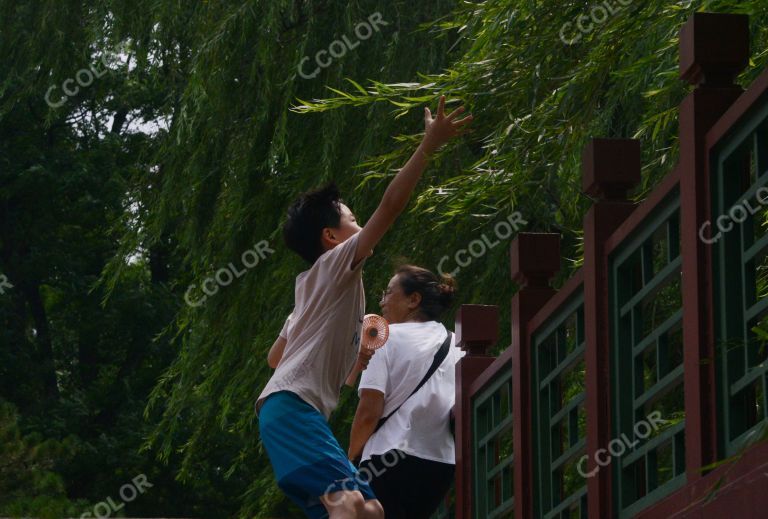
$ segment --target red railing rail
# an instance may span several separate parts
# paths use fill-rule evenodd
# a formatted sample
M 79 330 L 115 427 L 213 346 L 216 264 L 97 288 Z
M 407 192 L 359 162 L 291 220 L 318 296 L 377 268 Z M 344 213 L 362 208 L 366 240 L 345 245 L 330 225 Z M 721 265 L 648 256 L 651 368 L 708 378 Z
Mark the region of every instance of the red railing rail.
M 512 345 L 511 349 L 513 389 L 512 403 L 513 413 L 513 444 L 515 448 L 514 481 L 515 509 L 530 509 L 533 497 L 532 473 L 531 422 L 531 365 L 529 336 L 527 329 L 531 318 L 557 293 L 550 286 L 549 282 L 560 269 L 560 237 L 556 234 L 543 234 L 525 233 L 519 235 L 513 242 L 511 248 L 511 269 L 512 279 L 521 287 L 512 299 L 511 321 L 512 325 Z
M 606 239 L 632 212 L 635 206 L 627 198 L 627 191 L 639 184 L 641 164 L 639 140 L 613 140 L 599 139 L 588 144 L 583 155 L 583 191 L 594 198 L 593 204 L 584 218 L 584 305 L 586 384 L 587 452 L 592 453 L 607 447 L 612 438 L 611 426 L 610 373 L 610 354 L 608 290 L 608 262 L 605 246 Z M 611 509 L 611 471 L 605 466 L 586 482 L 590 517 L 607 517 Z M 588 471 L 595 470 L 596 461 L 594 456 L 588 456 Z
M 716 402 L 715 353 L 714 349 L 711 248 L 700 239 L 697 231 L 703 223 L 710 219 L 711 194 L 705 136 L 708 132 L 744 91 L 733 80 L 749 63 L 749 25 L 747 16 L 739 15 L 696 13 L 683 27 L 680 37 L 680 78 L 696 88 L 683 100 L 679 110 L 680 128 L 680 154 L 681 230 L 681 243 L 683 279 L 683 344 L 698 346 L 685 348 L 684 362 L 686 422 L 686 471 L 689 484 L 702 477 L 702 468 L 718 460 Z
M 471 393 L 470 386 L 493 362 L 495 358 L 488 355 L 488 349 L 498 341 L 499 309 L 495 306 L 473 305 L 462 305 L 456 316 L 456 345 L 467 353 L 457 365 L 456 372 L 455 434 L 456 452 L 456 509 L 457 517 L 472 518 L 472 447 Z

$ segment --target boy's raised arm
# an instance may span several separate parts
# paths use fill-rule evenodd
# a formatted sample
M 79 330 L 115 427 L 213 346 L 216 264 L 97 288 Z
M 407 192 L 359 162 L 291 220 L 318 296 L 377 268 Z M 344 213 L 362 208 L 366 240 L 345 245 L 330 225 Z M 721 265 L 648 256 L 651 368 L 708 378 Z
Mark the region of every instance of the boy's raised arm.
M 405 165 L 390 183 L 377 209 L 360 232 L 353 266 L 368 256 L 405 208 L 432 154 L 451 139 L 457 136 L 473 120 L 471 115 L 458 120 L 458 116 L 464 112 L 464 107 L 460 107 L 447 116 L 445 112 L 445 96 L 441 96 L 436 117 L 425 106 L 425 136 L 417 149 Z

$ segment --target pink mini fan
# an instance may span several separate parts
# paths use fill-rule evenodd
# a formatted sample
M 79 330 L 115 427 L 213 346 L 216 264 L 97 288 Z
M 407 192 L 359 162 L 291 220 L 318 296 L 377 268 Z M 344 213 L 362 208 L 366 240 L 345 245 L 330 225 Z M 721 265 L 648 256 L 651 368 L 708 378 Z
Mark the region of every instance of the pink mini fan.
M 381 316 L 374 314 L 368 314 L 364 316 L 362 328 L 361 346 L 373 350 L 377 350 L 385 345 L 389 335 L 389 329 L 388 322 Z
M 389 335 L 389 329 L 388 322 L 381 316 L 374 314 L 368 314 L 364 316 L 361 335 L 361 348 L 365 348 L 374 351 L 379 349 L 385 345 Z M 360 372 L 355 368 L 349 375 L 346 381 L 346 385 L 353 387 Z

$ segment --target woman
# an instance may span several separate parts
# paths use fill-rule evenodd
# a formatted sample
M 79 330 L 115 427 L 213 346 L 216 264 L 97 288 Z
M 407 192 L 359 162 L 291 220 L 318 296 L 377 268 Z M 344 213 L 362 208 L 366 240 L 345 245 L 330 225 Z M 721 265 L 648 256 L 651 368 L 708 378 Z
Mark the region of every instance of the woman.
M 386 345 L 374 355 L 363 374 L 359 388 L 360 399 L 351 432 L 349 455 L 350 460 L 361 459 L 361 476 L 367 478 L 385 511 L 386 519 L 415 518 L 430 518 L 449 490 L 454 477 L 455 461 L 455 446 L 449 423 L 449 415 L 455 400 L 455 365 L 463 353 L 456 348 L 451 334 L 448 353 L 435 372 L 415 394 L 410 395 L 427 373 L 441 347 L 448 337 L 448 330 L 437 320 L 452 304 L 455 290 L 452 279 L 445 277 L 441 281 L 432 272 L 419 267 L 408 265 L 399 268 L 390 281 L 380 303 L 383 315 L 390 324 L 390 334 Z M 378 430 L 378 421 L 394 412 Z

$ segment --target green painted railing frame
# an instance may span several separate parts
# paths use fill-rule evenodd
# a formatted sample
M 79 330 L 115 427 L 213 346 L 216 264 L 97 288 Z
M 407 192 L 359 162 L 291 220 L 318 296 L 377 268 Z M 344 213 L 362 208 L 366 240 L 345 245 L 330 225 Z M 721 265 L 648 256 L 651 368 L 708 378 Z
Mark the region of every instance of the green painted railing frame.
M 533 400 L 532 411 L 533 448 L 534 452 L 533 465 L 535 487 L 533 500 L 535 517 L 555 518 L 575 502 L 581 501 L 580 510 L 585 514 L 587 489 L 586 480 L 580 488 L 556 504 L 553 497 L 554 489 L 553 472 L 569 461 L 578 460 L 586 451 L 586 434 L 570 446 L 556 458 L 552 451 L 553 445 L 551 427 L 561 420 L 575 408 L 577 412 L 579 407 L 585 408 L 585 390 L 574 396 L 553 416 L 548 412 L 545 417 L 542 410 L 552 404 L 543 401 L 542 394 L 554 380 L 569 369 L 585 361 L 586 343 L 584 333 L 584 297 L 583 288 L 579 287 L 559 309 L 554 312 L 546 325 L 542 326 L 532 334 L 532 351 L 531 356 L 533 367 L 531 395 Z M 577 346 L 543 378 L 541 371 L 539 349 L 554 334 L 559 333 L 560 327 L 575 315 L 576 317 Z M 575 423 L 569 422 L 569 436 Z
M 609 287 L 611 315 L 612 359 L 612 391 L 613 438 L 627 437 L 631 442 L 638 441 L 633 431 L 637 423 L 647 415 L 639 410 L 675 385 L 683 392 L 683 358 L 677 367 L 660 376 L 658 372 L 661 366 L 660 341 L 669 330 L 677 327 L 682 335 L 682 279 L 680 283 L 680 308 L 644 337 L 638 337 L 639 333 L 635 328 L 636 310 L 642 303 L 656 294 L 680 273 L 682 264 L 680 234 L 680 191 L 676 187 L 656 206 L 651 214 L 609 257 Z M 685 461 L 684 420 L 647 440 L 640 441 L 631 451 L 613 460 L 614 500 L 618 518 L 631 517 L 639 511 L 683 486 L 686 482 Z M 655 486 L 654 463 L 657 449 L 668 442 L 672 443 L 672 460 L 674 473 L 670 479 L 630 503 L 626 503 L 625 489 L 636 484 L 624 476 L 624 470 L 643 458 L 644 488 Z M 655 384 L 638 395 L 636 390 L 637 362 L 643 362 L 643 354 L 654 349 L 656 377 Z M 640 253 L 641 286 L 627 298 L 621 292 L 629 289 L 621 278 L 622 269 L 632 257 Z M 653 251 L 649 249 L 654 236 L 664 227 L 667 242 L 665 266 L 653 272 Z M 628 314 L 631 325 L 627 331 L 621 324 Z M 633 348 L 627 352 L 625 346 L 629 340 Z M 633 391 L 627 395 L 627 383 Z
M 485 449 L 494 447 L 494 442 L 512 434 L 513 428 L 512 389 L 512 371 L 500 371 L 483 391 L 472 398 L 473 450 L 473 476 L 475 493 L 474 507 L 476 519 L 492 519 L 504 517 L 514 509 L 513 465 L 514 461 L 513 446 L 510 447 L 510 455 L 500 459 L 498 464 L 488 468 L 489 452 Z M 488 485 L 501 474 L 501 486 L 502 502 L 489 510 L 488 495 Z M 499 398 L 500 417 L 495 416 L 496 408 L 493 400 L 501 395 L 505 388 L 507 388 L 506 400 L 507 404 L 507 413 L 502 412 L 504 398 Z M 490 428 L 487 419 L 484 425 L 478 417 L 480 408 L 490 403 L 490 417 Z M 505 498 L 505 478 L 509 476 L 509 498 Z M 498 458 L 501 454 L 493 453 L 492 458 Z M 505 477 L 505 470 L 509 475 Z
M 739 454 L 754 438 L 755 434 L 768 426 L 768 362 L 764 359 L 761 366 L 751 367 L 750 350 L 757 346 L 749 341 L 750 327 L 749 323 L 768 313 L 768 296 L 758 301 L 758 294 L 752 292 L 756 282 L 754 269 L 749 264 L 768 250 L 768 231 L 757 242 L 753 242 L 755 217 L 746 210 L 746 218 L 741 222 L 730 220 L 734 227 L 727 232 L 723 232 L 713 247 L 713 275 L 715 330 L 718 369 L 717 376 L 719 417 L 718 428 L 721 452 L 727 457 Z M 719 217 L 745 201 L 754 207 L 758 191 L 768 186 L 768 98 L 764 100 L 735 127 L 710 151 L 712 194 L 713 225 Z M 732 431 L 737 422 L 747 422 L 747 409 L 738 410 L 737 395 L 756 383 L 762 391 L 753 396 L 762 411 L 763 417 L 750 426 L 739 424 L 741 431 L 733 438 Z M 732 360 L 734 341 L 742 354 L 742 366 Z M 745 173 L 751 183 L 747 189 L 740 185 L 739 176 Z M 763 203 L 763 208 L 754 214 L 765 216 L 766 210 Z M 755 303 L 749 304 L 746 299 L 753 299 Z M 745 409 L 750 402 L 744 402 Z

